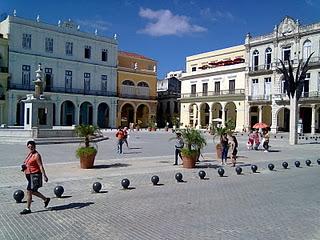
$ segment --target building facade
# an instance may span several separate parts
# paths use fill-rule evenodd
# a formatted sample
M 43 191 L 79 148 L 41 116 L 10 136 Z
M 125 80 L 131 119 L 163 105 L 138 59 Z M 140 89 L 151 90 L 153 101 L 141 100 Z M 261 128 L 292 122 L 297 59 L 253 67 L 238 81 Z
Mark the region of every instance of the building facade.
M 2 34 L 0 34 L 0 125 L 3 124 L 7 124 L 7 107 L 6 100 L 8 96 L 7 96 L 8 74 L 8 39 L 4 38 Z
M 164 126 L 172 127 L 175 122 L 180 121 L 180 101 L 178 100 L 181 96 L 181 84 L 180 79 L 182 75 L 182 71 L 177 71 L 173 72 L 169 72 L 165 79 L 157 81 L 158 106 L 157 111 L 157 119 L 158 127 L 166 127 Z
M 117 92 L 119 97 L 118 104 L 117 124 L 120 126 L 130 126 L 132 123 L 141 127 L 147 127 L 150 123 L 156 121 L 157 100 L 157 90 L 156 92 L 157 82 L 156 61 L 138 54 L 123 51 L 119 51 L 118 56 L 118 69 Z
M 226 121 L 231 120 L 235 123 L 237 131 L 242 131 L 245 123 L 245 90 L 246 86 L 245 75 L 245 47 L 242 45 L 232 47 L 186 57 L 186 72 L 182 74 L 181 83 L 181 109 L 180 111 L 181 123 L 183 127 L 189 126 L 204 129 L 210 127 L 211 124 L 220 124 L 224 125 Z
M 320 128 L 320 93 L 320 23 L 317 23 L 303 26 L 298 21 L 286 16 L 278 25 L 276 25 L 271 33 L 265 35 L 253 37 L 248 34 L 245 40 L 247 71 L 246 77 L 247 85 L 246 93 L 247 97 L 247 104 L 246 109 L 248 109 L 245 126 L 251 127 L 257 122 L 264 122 L 271 126 L 271 132 L 284 131 L 289 131 L 289 126 L 290 106 L 289 99 L 284 90 L 285 87 L 282 75 L 278 68 L 281 67 L 280 63 L 280 59 L 287 65 L 290 60 L 295 70 L 300 61 L 304 61 L 313 53 L 310 62 L 311 69 L 308 71 L 305 83 L 304 83 L 302 96 L 299 102 L 299 122 L 302 130 L 306 133 L 312 133 L 319 132 Z
M 9 71 L 10 79 L 8 87 L 8 113 L 7 120 L 9 125 L 23 125 L 24 113 L 23 101 L 34 88 L 35 71 L 40 62 L 44 73 L 43 78 L 45 82 L 44 94 L 52 99 L 54 104 L 53 111 L 53 124 L 67 126 L 76 124 L 93 124 L 103 128 L 116 126 L 117 99 L 116 94 L 117 58 L 118 46 L 116 39 L 98 36 L 97 31 L 93 34 L 81 32 L 79 26 L 70 20 L 63 22 L 59 21 L 57 25 L 52 25 L 41 22 L 39 17 L 34 21 L 25 19 L 15 16 L 9 16 L 0 23 L 0 33 L 9 40 Z

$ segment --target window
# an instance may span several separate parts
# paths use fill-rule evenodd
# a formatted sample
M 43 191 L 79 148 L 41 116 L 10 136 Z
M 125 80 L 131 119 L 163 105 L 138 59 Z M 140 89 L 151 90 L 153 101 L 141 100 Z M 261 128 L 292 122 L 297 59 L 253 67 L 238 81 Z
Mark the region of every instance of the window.
M 84 91 L 85 93 L 90 91 L 90 73 L 84 73 Z
M 203 96 L 207 96 L 208 92 L 208 83 L 203 83 L 202 86 L 202 90 Z
M 268 77 L 263 80 L 265 80 L 264 85 L 265 85 L 264 88 L 264 95 L 269 98 L 271 93 L 271 77 Z
M 282 90 L 281 88 L 282 92 L 283 93 L 287 94 L 286 90 L 287 88 L 287 82 L 284 80 L 282 80 L 281 84 L 282 82 Z
M 302 97 L 309 97 L 309 87 L 310 73 L 306 73 L 306 77 L 304 82 L 303 91 Z
M 134 86 L 134 83 L 133 82 L 129 80 L 126 80 L 122 82 L 122 85 L 125 85 Z
M 215 82 L 214 85 L 214 90 L 215 94 L 220 94 L 220 82 Z
M 229 92 L 230 94 L 234 94 L 235 92 L 235 80 L 233 79 L 234 80 L 229 80 Z
M 72 71 L 66 70 L 65 73 L 65 89 L 68 90 L 72 89 Z
M 45 91 L 50 91 L 53 85 L 52 78 L 52 68 L 45 68 Z
M 45 51 L 49 53 L 53 53 L 53 38 L 45 38 Z
M 191 95 L 195 95 L 196 93 L 196 84 L 192 84 L 191 87 Z
M 252 79 L 252 94 L 253 96 L 257 96 L 258 94 L 259 89 L 258 88 L 258 83 L 259 83 L 258 79 Z
M 289 61 L 291 57 L 290 58 L 291 52 L 291 47 L 284 47 L 283 50 L 283 61 L 285 62 Z
M 192 67 L 192 72 L 196 71 L 196 67 Z
M 137 86 L 142 87 L 149 87 L 147 83 L 145 82 L 139 82 L 137 85 Z
M 73 43 L 71 42 L 66 42 L 65 49 L 65 51 L 67 56 L 72 56 L 73 54 Z
M 305 59 L 305 60 L 310 56 L 311 52 L 311 42 L 312 41 L 308 40 L 304 42 L 303 47 L 303 59 Z
M 106 62 L 107 60 L 108 62 L 108 50 L 106 49 L 102 49 L 102 51 L 101 60 Z
M 256 49 L 253 53 L 253 70 L 256 71 L 258 70 L 259 60 L 259 51 L 257 50 Z
M 22 68 L 22 85 L 25 86 L 29 86 L 30 84 L 30 66 L 28 65 L 23 65 Z
M 31 34 L 25 34 L 24 32 L 22 42 L 22 47 L 25 49 L 31 49 Z
M 265 69 L 269 70 L 271 68 L 272 50 L 271 48 L 267 48 L 265 54 Z
M 85 46 L 84 56 L 86 59 L 90 59 L 91 57 L 91 46 Z
M 107 92 L 107 75 L 101 75 L 101 91 L 106 92 Z

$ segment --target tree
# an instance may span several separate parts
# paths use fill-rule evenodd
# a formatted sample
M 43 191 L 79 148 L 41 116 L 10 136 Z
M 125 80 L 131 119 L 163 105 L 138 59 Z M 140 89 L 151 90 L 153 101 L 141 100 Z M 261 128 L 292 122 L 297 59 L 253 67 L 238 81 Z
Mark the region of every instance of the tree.
M 289 145 L 293 145 L 297 144 L 297 131 L 298 109 L 298 102 L 302 94 L 304 84 L 307 72 L 310 68 L 309 63 L 310 59 L 313 54 L 313 52 L 304 63 L 303 60 L 299 60 L 298 68 L 294 70 L 292 65 L 290 61 L 288 61 L 288 68 L 286 68 L 284 62 L 280 59 L 281 67 L 277 69 L 283 74 L 283 78 L 285 83 L 285 90 L 290 100 L 290 120 L 289 141 Z M 295 70 L 295 75 L 294 73 Z

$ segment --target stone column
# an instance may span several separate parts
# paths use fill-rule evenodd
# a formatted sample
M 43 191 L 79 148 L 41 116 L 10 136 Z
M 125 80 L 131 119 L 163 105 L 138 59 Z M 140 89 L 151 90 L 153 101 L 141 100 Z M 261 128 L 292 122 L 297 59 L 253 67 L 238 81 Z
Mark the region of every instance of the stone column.
M 259 105 L 258 107 L 259 111 L 259 115 L 258 122 L 262 122 L 262 114 L 263 106 Z
M 79 108 L 78 103 L 75 107 L 75 117 L 74 115 L 75 118 L 74 125 L 79 125 L 79 118 L 80 106 Z
M 315 104 L 311 104 L 312 109 L 311 124 L 311 134 L 314 135 L 315 133 L 315 126 L 316 110 L 316 106 Z
M 212 114 L 213 116 L 212 111 L 212 106 L 209 105 L 209 127 L 211 127 L 212 123 L 212 118 L 213 120 Z
M 225 109 L 225 102 L 223 105 L 221 102 L 222 110 L 221 108 L 222 114 L 222 118 L 221 116 L 222 121 L 222 125 L 221 123 L 222 127 L 225 127 L 225 114 L 226 116 Z
M 195 104 L 194 106 L 195 110 L 194 108 L 196 114 L 195 115 L 196 117 L 195 118 L 194 125 L 196 128 L 196 129 L 200 129 L 200 108 L 198 104 Z M 195 125 L 196 124 L 197 122 L 197 125 Z

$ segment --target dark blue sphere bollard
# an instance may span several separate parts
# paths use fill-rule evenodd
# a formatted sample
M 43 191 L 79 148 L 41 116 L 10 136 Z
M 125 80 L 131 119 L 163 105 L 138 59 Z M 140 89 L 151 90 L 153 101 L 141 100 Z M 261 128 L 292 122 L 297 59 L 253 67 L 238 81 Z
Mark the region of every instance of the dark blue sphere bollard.
M 62 198 L 61 197 L 64 192 L 64 188 L 61 186 L 56 186 L 54 189 L 54 193 L 58 198 Z
M 320 159 L 317 159 L 317 162 L 319 166 L 320 164 Z
M 311 165 L 311 160 L 307 159 L 309 160 L 306 160 L 306 165 L 309 166 Z
M 219 176 L 222 177 L 223 177 L 223 176 L 225 172 L 223 168 L 219 168 L 218 171 Z
M 253 173 L 256 173 L 258 168 L 257 165 L 251 165 L 251 169 Z
M 121 184 L 124 189 L 128 189 L 128 188 L 130 184 L 130 183 L 129 179 L 125 178 L 126 179 L 122 179 Z
M 92 187 L 93 187 L 94 192 L 99 193 L 102 188 L 102 186 L 100 182 L 95 182 Z
M 237 166 L 235 170 L 238 176 L 239 175 L 242 173 L 242 168 L 238 166 L 238 168 Z
M 153 184 L 153 185 L 157 185 L 159 181 L 159 177 L 157 175 L 153 175 L 155 176 L 152 176 L 151 181 Z
M 201 171 L 200 170 L 198 174 L 200 178 L 200 179 L 204 179 L 206 175 L 206 172 L 202 170 Z
M 24 192 L 21 190 L 16 190 L 13 195 L 13 197 L 16 201 L 16 203 L 21 203 L 23 198 L 24 198 Z
M 297 168 L 301 167 L 300 166 L 300 161 L 295 161 L 295 163 L 294 163 Z
M 182 182 L 183 181 L 182 178 L 183 180 L 183 175 L 180 173 L 176 173 L 175 176 L 175 180 L 176 178 L 177 182 Z
M 268 167 L 271 172 L 274 168 L 274 165 L 271 163 L 267 165 L 269 166 Z
M 282 165 L 284 169 L 287 169 L 288 167 L 288 163 L 287 162 L 283 162 Z

